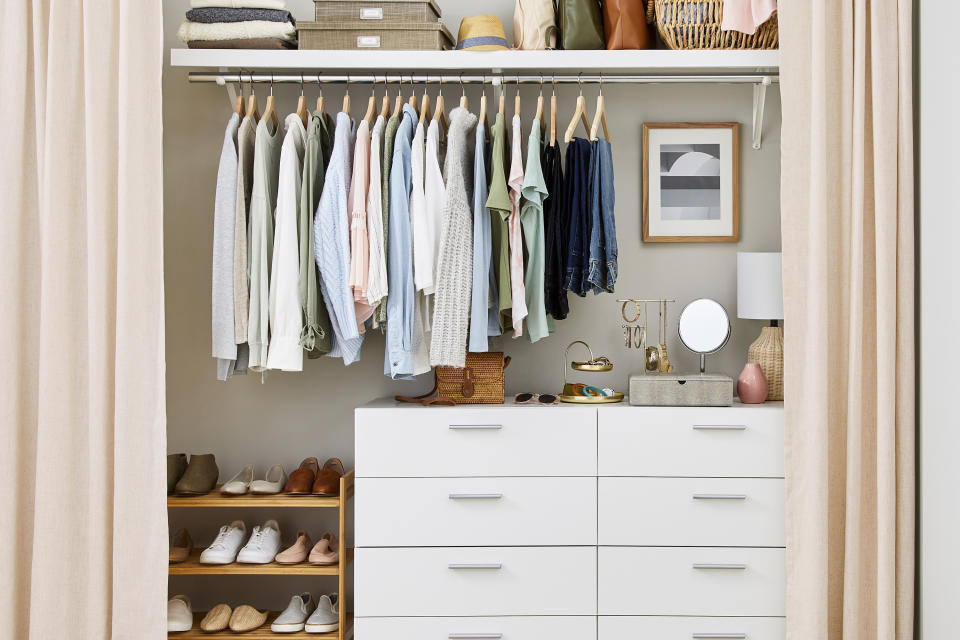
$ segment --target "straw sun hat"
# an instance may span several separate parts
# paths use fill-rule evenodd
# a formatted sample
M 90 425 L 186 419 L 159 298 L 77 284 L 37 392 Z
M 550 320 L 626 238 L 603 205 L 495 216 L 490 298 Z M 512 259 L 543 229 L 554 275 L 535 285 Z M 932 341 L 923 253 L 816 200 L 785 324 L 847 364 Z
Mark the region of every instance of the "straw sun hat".
M 457 50 L 472 50 L 476 51 L 489 50 L 505 50 L 509 49 L 503 25 L 499 18 L 494 15 L 480 15 L 462 19 L 458 35 Z

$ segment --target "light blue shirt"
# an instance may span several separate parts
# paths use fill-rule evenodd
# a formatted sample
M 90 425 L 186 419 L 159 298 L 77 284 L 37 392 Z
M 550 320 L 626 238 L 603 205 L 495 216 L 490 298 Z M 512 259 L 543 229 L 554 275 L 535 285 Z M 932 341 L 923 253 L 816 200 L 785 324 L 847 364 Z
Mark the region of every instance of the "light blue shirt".
M 486 171 L 486 146 L 484 122 L 480 120 L 476 128 L 473 186 L 473 259 L 472 296 L 470 320 L 469 352 L 487 352 L 489 348 L 488 335 L 499 335 L 498 310 L 496 305 L 491 305 L 490 291 L 493 274 L 491 259 L 492 251 L 492 237 L 490 212 L 486 205 L 488 190 Z
M 350 214 L 347 203 L 351 171 L 354 137 L 353 122 L 348 115 L 341 112 L 337 116 L 333 150 L 326 170 L 324 186 L 314 220 L 314 254 L 320 275 L 320 288 L 329 313 L 335 340 L 329 356 L 343 358 L 345 366 L 359 360 L 363 337 L 358 331 L 353 294 L 349 287 L 350 255 Z
M 402 119 L 396 133 L 389 183 L 388 276 L 387 324 L 384 373 L 392 378 L 406 378 L 413 375 L 414 323 L 415 296 L 409 206 L 409 201 L 412 188 L 412 172 L 411 153 L 414 123 L 418 116 L 411 105 L 404 105 Z

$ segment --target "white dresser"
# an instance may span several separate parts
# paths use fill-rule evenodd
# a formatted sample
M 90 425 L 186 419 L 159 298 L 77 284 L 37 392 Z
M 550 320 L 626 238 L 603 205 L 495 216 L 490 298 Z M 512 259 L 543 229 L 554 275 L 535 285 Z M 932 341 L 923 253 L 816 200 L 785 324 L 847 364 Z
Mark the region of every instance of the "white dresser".
M 472 406 L 426 408 L 379 400 L 356 410 L 355 625 L 358 640 L 496 639 L 617 640 L 626 639 L 677 640 L 733 638 L 780 640 L 784 637 L 784 569 L 783 421 L 781 404 L 724 408 Z

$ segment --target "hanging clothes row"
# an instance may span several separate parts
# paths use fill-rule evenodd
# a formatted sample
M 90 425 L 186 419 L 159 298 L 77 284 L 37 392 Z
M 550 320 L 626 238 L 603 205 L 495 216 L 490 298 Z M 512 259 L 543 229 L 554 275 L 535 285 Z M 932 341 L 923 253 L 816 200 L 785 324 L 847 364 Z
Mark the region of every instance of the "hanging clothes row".
M 601 85 L 593 123 L 588 121 L 582 89 L 565 136 L 565 170 L 557 134 L 557 99 L 553 92 L 547 127 L 542 86 L 527 137 L 523 138 L 522 103 L 517 91 L 508 134 L 503 92 L 490 127 L 486 92 L 482 94 L 478 113 L 470 113 L 465 92 L 458 106 L 446 113 L 441 84 L 432 106 L 428 90 L 405 101 L 400 88 L 393 103 L 385 92 L 379 110 L 374 91 L 359 122 L 351 118 L 350 84 L 335 119 L 327 115 L 322 94 L 311 114 L 302 89 L 296 110 L 280 122 L 272 89 L 261 116 L 252 86 L 249 100 L 239 97 L 226 128 L 219 166 L 214 219 L 212 325 L 219 380 L 251 370 L 302 371 L 303 355 L 340 357 L 347 366 L 359 359 L 366 332 L 379 327 L 385 333 L 384 374 L 397 379 L 414 378 L 439 365 L 463 366 L 467 351 L 487 351 L 490 336 L 508 335 L 536 342 L 548 336 L 569 312 L 567 293 L 612 292 L 618 275 L 612 157 Z M 588 137 L 573 135 L 582 121 Z

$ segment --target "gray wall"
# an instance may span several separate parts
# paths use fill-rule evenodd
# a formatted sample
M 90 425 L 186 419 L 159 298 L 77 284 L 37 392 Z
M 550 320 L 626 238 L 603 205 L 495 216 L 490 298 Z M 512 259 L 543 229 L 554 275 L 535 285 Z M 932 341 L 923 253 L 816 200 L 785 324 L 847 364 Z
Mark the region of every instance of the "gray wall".
M 643 368 L 639 353 L 624 349 L 618 296 L 675 298 L 667 349 L 677 370 L 693 372 L 698 362 L 676 339 L 675 322 L 683 303 L 705 295 L 721 301 L 733 318 L 733 338 L 721 353 L 708 359 L 708 369 L 737 377 L 745 361 L 747 348 L 759 333 L 763 322 L 736 320 L 736 251 L 777 251 L 780 247 L 779 200 L 780 106 L 777 88 L 768 93 L 763 149 L 755 152 L 749 145 L 752 92 L 750 86 L 643 86 L 609 85 L 604 88 L 613 140 L 620 275 L 615 294 L 571 299 L 571 313 L 554 335 L 533 345 L 526 340 L 496 339 L 491 346 L 514 357 L 507 376 L 508 391 L 557 392 L 562 384 L 561 356 L 569 341 L 582 339 L 615 362 L 615 371 L 592 379 L 625 391 L 627 375 Z M 414 383 L 392 382 L 382 374 L 383 337 L 374 332 L 367 337 L 362 360 L 346 369 L 340 360 L 306 361 L 303 373 L 270 372 L 264 380 L 254 374 L 218 383 L 210 350 L 210 276 L 213 198 L 224 125 L 231 112 L 225 90 L 214 85 L 187 84 L 185 68 L 164 68 L 164 158 L 167 332 L 168 446 L 170 452 L 215 452 L 224 479 L 246 464 L 256 462 L 259 470 L 278 462 L 291 469 L 305 456 L 340 456 L 349 469 L 353 461 L 352 409 L 378 396 L 426 392 L 433 382 L 428 376 Z M 741 242 L 734 244 L 644 245 L 640 239 L 641 124 L 645 121 L 737 121 L 741 123 Z M 248 599 L 263 606 L 282 607 L 296 587 L 285 578 L 224 580 L 208 577 L 171 579 L 171 590 L 188 592 L 204 608 L 215 598 Z M 170 526 L 189 525 L 199 545 L 210 541 L 221 517 L 173 512 Z M 187 0 L 165 1 L 166 45 L 179 48 L 175 32 L 189 4 Z M 453 33 L 473 5 L 464 0 L 441 0 L 444 20 Z M 275 91 L 281 113 L 294 109 L 299 88 L 278 86 Z M 510 36 L 513 2 L 494 0 L 483 9 L 500 15 Z M 576 90 L 566 87 L 558 90 L 561 121 L 571 117 Z M 296 18 L 310 20 L 313 10 L 310 0 L 287 0 Z M 301 521 L 294 513 L 282 514 L 281 525 L 291 535 Z M 537 88 L 528 86 L 521 91 L 529 115 L 536 98 Z M 328 105 L 340 104 L 338 89 L 327 89 Z M 263 585 L 280 591 L 254 596 L 252 589 Z M 592 109 L 596 87 L 584 88 Z M 468 88 L 472 106 L 477 104 L 478 88 Z M 237 511 L 250 525 L 258 514 Z M 303 588 L 318 590 L 311 581 L 302 580 Z M 310 526 L 311 535 L 320 536 L 320 526 Z

